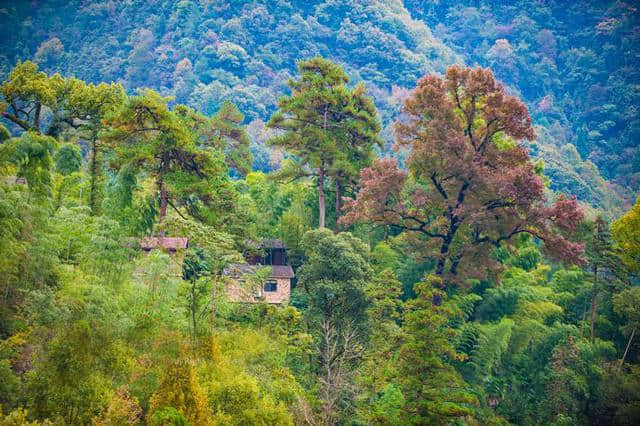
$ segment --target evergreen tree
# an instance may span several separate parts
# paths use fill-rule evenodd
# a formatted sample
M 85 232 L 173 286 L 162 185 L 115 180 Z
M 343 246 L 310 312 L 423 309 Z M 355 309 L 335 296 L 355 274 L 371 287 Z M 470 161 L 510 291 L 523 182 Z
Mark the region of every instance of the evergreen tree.
M 357 172 L 356 168 L 370 158 L 372 147 L 379 142 L 378 135 L 380 127 L 372 100 L 365 96 L 363 85 L 351 90 L 345 86 L 350 80 L 338 65 L 319 57 L 298 63 L 299 80 L 290 80 L 289 85 L 292 95 L 281 98 L 278 104 L 280 109 L 268 121 L 268 126 L 283 132 L 269 141 L 272 145 L 284 148 L 299 159 L 298 168 L 293 172 L 294 177 L 313 176 L 317 179 L 319 223 L 320 228 L 325 227 L 325 180 L 333 175 L 336 185 L 337 208 L 340 209 L 341 186 L 345 185 L 346 179 L 352 178 Z
M 162 223 L 170 206 L 181 216 L 180 207 L 184 206 L 189 214 L 207 223 L 220 223 L 222 217 L 233 210 L 234 194 L 229 183 L 222 154 L 216 151 L 205 150 L 198 147 L 193 133 L 180 117 L 170 110 L 167 105 L 168 99 L 150 90 L 146 90 L 137 96 L 130 97 L 121 108 L 106 119 L 110 127 L 105 137 L 114 147 L 117 157 L 117 168 L 130 164 L 150 174 L 154 179 L 158 196 L 160 233 L 164 233 Z
M 59 74 L 49 77 L 44 72 L 38 72 L 38 66 L 31 61 L 19 62 L 9 74 L 8 79 L 0 85 L 0 93 L 4 99 L 0 103 L 0 115 L 12 123 L 18 126 L 21 130 L 38 133 L 49 133 L 43 130 L 43 117 L 47 109 L 50 111 L 55 110 L 65 81 Z
M 210 147 L 225 154 L 225 160 L 230 170 L 241 176 L 245 176 L 252 170 L 253 156 L 249 148 L 250 142 L 249 137 L 243 125 L 244 116 L 232 102 L 224 101 L 215 115 L 211 117 L 206 117 L 183 105 L 176 106 L 175 110 L 195 133 L 201 146 Z
M 588 229 L 587 234 L 584 238 L 585 244 L 585 255 L 593 280 L 591 295 L 589 314 L 589 331 L 590 341 L 593 343 L 595 339 L 595 325 L 598 306 L 598 301 L 603 292 L 610 292 L 613 290 L 617 280 L 621 273 L 621 268 L 620 259 L 616 250 L 615 250 L 609 229 L 609 225 L 604 221 L 602 217 L 598 217 L 592 224 L 587 225 Z
M 152 422 L 157 421 L 159 416 L 155 413 L 168 408 L 172 408 L 184 415 L 191 424 L 196 425 L 213 425 L 214 423 L 212 419 L 207 396 L 197 379 L 193 366 L 189 361 L 183 359 L 179 359 L 172 362 L 169 368 L 165 369 L 160 383 L 157 390 L 151 398 L 147 418 Z
M 416 298 L 406 303 L 403 329 L 406 334 L 406 341 L 399 350 L 399 378 L 406 403 L 403 409 L 403 419 L 409 424 L 434 424 L 443 425 L 453 421 L 462 419 L 473 414 L 473 408 L 477 401 L 465 388 L 465 383 L 450 363 L 461 358 L 451 343 L 456 332 L 448 325 L 455 314 L 453 306 L 446 303 L 432 304 L 434 299 L 446 300 L 446 294 L 437 288 L 442 286 L 438 277 L 432 276 L 425 281 L 415 285 Z

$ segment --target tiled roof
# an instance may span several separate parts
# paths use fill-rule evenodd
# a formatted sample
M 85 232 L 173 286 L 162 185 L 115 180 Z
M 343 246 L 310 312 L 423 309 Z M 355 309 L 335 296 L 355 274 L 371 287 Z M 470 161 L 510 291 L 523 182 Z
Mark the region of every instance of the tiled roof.
M 161 247 L 170 250 L 184 249 L 188 247 L 188 239 L 180 237 L 147 237 L 140 240 L 140 247 L 143 249 L 148 250 L 157 248 Z
M 282 241 L 278 239 L 264 239 L 260 241 L 259 246 L 260 248 L 265 249 L 271 248 L 276 249 L 286 249 L 286 246 L 283 241 Z
M 244 274 L 251 273 L 255 273 L 260 265 L 252 265 L 245 263 L 232 263 L 226 267 L 223 271 L 224 275 L 236 277 Z
M 259 249 L 285 249 L 287 248 L 285 244 L 282 240 L 276 239 L 263 239 L 257 242 L 250 240 L 246 241 L 247 245 Z
M 270 278 L 283 278 L 292 279 L 295 275 L 291 266 L 289 265 L 252 265 L 245 263 L 233 263 L 223 270 L 224 275 L 235 277 L 245 274 L 251 274 L 256 272 L 260 268 L 271 268 Z
M 294 278 L 295 275 L 291 266 L 289 265 L 273 265 L 271 266 L 272 270 L 271 276 L 275 278 L 286 278 L 290 279 Z

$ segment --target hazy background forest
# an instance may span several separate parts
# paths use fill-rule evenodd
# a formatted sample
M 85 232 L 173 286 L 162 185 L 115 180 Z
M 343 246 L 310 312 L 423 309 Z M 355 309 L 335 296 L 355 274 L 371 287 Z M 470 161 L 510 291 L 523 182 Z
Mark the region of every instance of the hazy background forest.
M 640 418 L 640 204 L 640 57 L 640 7 L 635 1 L 428 1 L 424 0 L 196 1 L 13 1 L 0 4 L 0 424 L 309 424 L 313 425 L 418 424 L 639 424 Z M 227 296 L 227 267 L 246 258 L 260 239 L 282 240 L 296 276 L 288 304 L 234 303 Z M 140 251 L 140 239 L 149 236 L 187 238 L 190 245 L 178 256 L 166 250 Z M 267 269 L 242 278 L 245 286 L 262 288 Z

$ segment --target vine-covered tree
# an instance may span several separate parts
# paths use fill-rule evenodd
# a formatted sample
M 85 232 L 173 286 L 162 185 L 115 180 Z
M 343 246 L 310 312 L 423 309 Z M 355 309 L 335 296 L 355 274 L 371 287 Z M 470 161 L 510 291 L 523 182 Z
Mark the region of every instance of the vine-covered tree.
M 484 0 L 396 1 L 333 0 L 301 1 L 37 1 L 4 2 L 0 9 L 0 309 L 0 425 L 52 424 L 251 425 L 640 424 L 640 237 L 639 204 L 607 227 L 640 186 L 638 69 L 640 10 L 628 0 L 508 2 Z M 290 271 L 285 265 L 270 265 L 239 277 L 228 276 L 237 263 L 259 261 L 262 255 L 251 242 L 279 237 L 288 251 L 272 263 L 290 263 L 296 277 L 286 286 Z M 187 248 L 141 250 L 137 237 L 153 232 L 187 238 Z M 346 232 L 317 229 L 319 194 L 327 201 L 324 225 L 338 228 L 343 196 L 351 197 L 344 222 L 365 221 Z M 379 135 L 398 140 L 397 164 L 383 159 L 372 167 Z M 288 306 L 233 301 L 259 289 L 262 296 L 273 290 L 289 300 Z M 505 89 L 486 71 L 458 67 L 444 75 L 448 63 L 488 64 Z M 585 221 L 575 202 L 551 192 L 575 193 L 590 214 Z M 291 67 L 311 54 L 327 54 L 337 65 L 319 58 L 303 61 L 299 74 Z M 425 78 L 414 93 L 409 90 L 424 72 L 442 76 Z M 546 165 L 531 163 L 525 148 Z M 262 121 L 280 107 L 269 127 Z M 565 268 L 556 258 L 580 262 Z M 141 85 L 161 92 L 138 91 Z M 378 133 L 377 116 L 386 128 Z
M 617 276 L 621 275 L 621 264 L 618 252 L 614 247 L 609 230 L 609 226 L 602 217 L 598 217 L 593 223 L 585 223 L 586 235 L 581 237 L 585 244 L 585 256 L 588 264 L 587 266 L 592 275 L 592 287 L 590 299 L 589 319 L 590 341 L 595 342 L 595 326 L 598 309 L 598 303 L 603 293 L 611 291 L 616 284 L 618 284 Z
M 54 138 L 30 131 L 24 133 L 19 137 L 10 139 L 6 142 L 0 145 L 0 167 L 12 166 L 15 176 L 25 180 L 30 190 L 30 194 L 43 196 L 50 195 L 51 187 L 51 169 L 53 165 L 53 161 L 52 156 L 56 142 Z
M 51 122 L 48 133 L 55 136 L 66 130 L 71 130 L 71 137 L 76 140 L 85 140 L 89 146 L 89 161 L 88 168 L 90 176 L 89 201 L 89 206 L 94 215 L 98 214 L 101 208 L 103 188 L 103 162 L 102 158 L 104 147 L 99 135 L 104 128 L 103 121 L 108 114 L 113 112 L 125 102 L 126 95 L 121 85 L 101 83 L 96 85 L 74 78 L 70 78 L 63 81 Z
M 403 106 L 404 117 L 397 124 L 397 148 L 409 148 L 408 171 L 399 169 L 394 159 L 383 159 L 361 172 L 361 188 L 356 198 L 344 205 L 348 213 L 342 218 L 345 223 L 365 222 L 388 225 L 417 234 L 437 260 L 435 274 L 449 280 L 476 275 L 494 264 L 490 255 L 492 247 L 499 247 L 521 233 L 531 234 L 543 241 L 548 252 L 564 260 L 578 262 L 583 249 L 581 244 L 571 241 L 568 236 L 582 219 L 583 214 L 575 199 L 560 195 L 551 206 L 544 195 L 544 181 L 539 169 L 530 159 L 526 149 L 517 141 L 536 137 L 527 109 L 517 98 L 507 95 L 502 85 L 495 80 L 490 70 L 452 66 L 443 78 L 433 75 L 425 76 Z

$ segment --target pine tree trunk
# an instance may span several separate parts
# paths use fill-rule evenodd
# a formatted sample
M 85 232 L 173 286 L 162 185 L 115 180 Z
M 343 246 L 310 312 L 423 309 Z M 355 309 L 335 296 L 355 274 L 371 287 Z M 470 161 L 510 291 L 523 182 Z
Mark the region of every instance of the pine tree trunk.
M 625 360 L 631 345 L 636 330 L 635 327 L 632 331 L 632 332 L 629 339 L 622 358 L 620 364 L 619 368 L 621 368 Z
M 580 331 L 580 337 L 582 338 L 584 335 L 584 327 L 586 319 L 586 310 L 587 300 L 586 297 L 583 306 L 583 308 L 581 320 Z
M 160 220 L 163 221 L 166 216 L 168 203 L 168 194 L 166 190 L 163 185 L 161 188 L 160 193 L 161 198 L 160 211 Z
M 158 235 L 161 237 L 165 237 L 164 220 L 167 214 L 168 198 L 168 194 L 164 184 L 163 175 L 161 174 L 157 181 L 158 189 L 160 193 L 160 204 L 159 217 L 158 221 L 159 229 Z
M 40 102 L 37 102 L 36 105 L 34 117 L 34 122 L 33 126 L 35 131 L 39 134 L 41 133 L 40 126 L 40 121 L 41 109 L 42 107 Z
M 594 284 L 591 303 L 590 312 L 590 342 L 593 343 L 595 339 L 595 330 L 594 332 L 597 307 L 597 301 L 599 294 L 597 287 L 597 272 L 598 274 L 597 266 L 594 266 Z
M 324 164 L 324 160 L 318 172 L 318 190 L 319 212 L 319 228 L 325 228 L 325 204 L 324 183 L 325 175 Z
M 336 198 L 335 203 L 335 218 L 336 224 L 335 226 L 336 230 L 339 230 L 340 226 L 338 221 L 340 217 L 341 209 L 341 186 L 338 180 L 336 180 L 335 183 Z
M 325 168 L 325 163 L 324 158 L 321 163 L 318 175 L 318 186 L 319 208 L 319 228 L 325 228 L 325 197 L 324 190 Z M 329 106 L 325 106 L 324 115 L 323 122 L 324 120 L 323 128 L 326 134 L 327 129 L 328 107 Z

